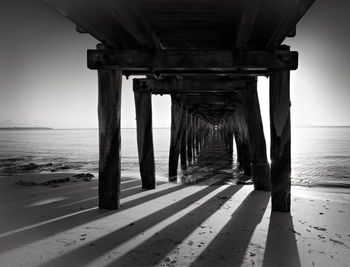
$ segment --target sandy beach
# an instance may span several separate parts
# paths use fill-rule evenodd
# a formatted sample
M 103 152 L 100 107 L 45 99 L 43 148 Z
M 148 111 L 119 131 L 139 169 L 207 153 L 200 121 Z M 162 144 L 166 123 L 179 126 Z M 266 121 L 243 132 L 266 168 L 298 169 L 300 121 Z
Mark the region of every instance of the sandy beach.
M 57 173 L 53 174 L 31 174 L 1 177 L 0 182 L 1 193 L 0 250 L 0 266 L 7 266 L 260 266 L 350 266 L 350 190 L 340 188 L 310 188 L 293 186 L 292 191 L 292 213 L 271 213 L 269 192 L 254 191 L 252 185 L 237 185 L 228 178 L 230 174 L 218 174 L 206 180 L 190 185 L 175 183 L 159 183 L 156 190 L 142 190 L 137 174 L 123 175 L 121 209 L 117 211 L 98 210 L 97 205 L 97 178 L 90 181 L 72 179 L 68 182 L 55 185 L 38 185 L 28 186 L 14 183 L 19 181 L 40 183 L 53 179 L 72 178 L 74 174 Z

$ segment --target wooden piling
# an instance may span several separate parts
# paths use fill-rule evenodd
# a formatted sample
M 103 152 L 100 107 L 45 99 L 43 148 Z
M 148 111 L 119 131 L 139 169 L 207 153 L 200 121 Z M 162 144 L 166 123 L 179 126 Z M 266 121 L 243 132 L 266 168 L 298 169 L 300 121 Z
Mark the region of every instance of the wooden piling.
M 134 91 L 135 104 L 137 132 L 138 155 L 142 184 L 142 188 L 147 189 L 153 189 L 156 187 L 155 172 L 154 148 L 153 145 L 152 120 L 152 112 L 151 93 L 147 92 L 140 92 Z
M 196 127 L 196 117 L 193 113 L 192 116 L 192 124 L 191 139 L 192 155 L 193 164 L 195 164 L 196 160 L 196 147 L 195 138 L 197 130 Z
M 120 181 L 121 177 L 120 168 L 120 151 L 121 145 L 120 122 L 122 74 L 121 71 L 101 69 L 98 72 L 98 109 L 99 131 L 99 185 L 98 189 L 99 193 L 99 208 L 112 210 L 120 208 Z
M 188 113 L 186 125 L 187 131 L 186 130 L 187 148 L 187 156 L 188 164 L 192 165 L 192 135 L 193 131 L 192 126 L 192 114 L 190 113 Z
M 248 129 L 245 118 L 242 105 L 239 105 L 236 110 L 234 114 L 234 118 L 233 122 L 234 126 L 234 132 L 237 148 L 237 153 L 238 155 L 240 168 L 242 168 L 245 174 L 246 175 L 250 176 L 252 175 L 251 170 L 251 153 L 249 143 L 249 138 Z
M 272 196 L 272 211 L 279 211 L 290 212 L 291 198 L 290 192 L 291 186 L 290 173 L 291 175 L 291 146 L 290 111 L 290 71 L 272 71 L 270 78 L 270 116 L 271 138 L 271 168 Z
M 184 106 L 183 108 L 182 106 L 182 113 L 181 132 L 181 136 L 180 147 L 181 145 L 180 153 L 181 167 L 183 170 L 187 169 L 187 160 L 186 141 L 186 127 L 187 115 L 187 111 Z
M 178 164 L 180 149 L 180 141 L 181 125 L 182 113 L 182 109 L 180 105 L 172 101 L 171 110 L 171 135 L 169 155 L 169 180 L 176 180 L 177 178 L 177 174 Z
M 233 152 L 233 140 L 234 136 L 233 131 L 233 120 L 232 116 L 231 116 L 227 118 L 227 122 L 228 138 L 228 144 L 229 152 L 232 156 Z
M 247 89 L 244 98 L 244 103 L 243 107 L 249 135 L 249 140 L 251 159 L 251 166 L 254 185 L 254 189 L 258 190 L 271 191 L 270 170 L 267 158 L 266 149 L 266 145 L 262 122 L 258 97 L 257 91 L 257 87 L 256 82 L 251 88 Z

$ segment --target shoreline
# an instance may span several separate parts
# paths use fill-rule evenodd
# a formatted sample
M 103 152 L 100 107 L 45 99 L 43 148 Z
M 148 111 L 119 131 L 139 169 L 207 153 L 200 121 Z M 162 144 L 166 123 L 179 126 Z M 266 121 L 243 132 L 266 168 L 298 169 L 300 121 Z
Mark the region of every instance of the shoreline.
M 8 173 L 0 172 L 0 179 L 6 177 L 15 177 L 15 178 L 20 176 L 25 178 L 27 176 L 31 177 L 37 175 L 45 175 L 49 176 L 53 174 L 67 174 L 92 173 L 95 177 L 95 179 L 98 179 L 98 170 L 92 169 L 83 169 L 85 168 L 77 169 L 70 169 L 66 168 L 60 169 L 58 167 L 57 171 L 53 172 L 49 170 L 36 172 L 37 171 L 29 172 L 20 172 Z M 330 181 L 311 183 L 310 184 L 294 183 L 292 182 L 291 187 L 315 188 L 330 188 L 338 189 L 336 188 L 350 189 L 350 181 L 338 181 Z M 138 170 L 122 170 L 122 176 L 129 173 L 133 173 L 137 174 L 135 179 L 140 179 Z M 168 180 L 163 176 L 157 176 L 160 181 L 167 182 Z M 234 180 L 236 181 L 238 180 L 235 176 Z M 195 173 L 194 175 L 199 175 Z M 178 178 L 181 180 L 181 177 Z

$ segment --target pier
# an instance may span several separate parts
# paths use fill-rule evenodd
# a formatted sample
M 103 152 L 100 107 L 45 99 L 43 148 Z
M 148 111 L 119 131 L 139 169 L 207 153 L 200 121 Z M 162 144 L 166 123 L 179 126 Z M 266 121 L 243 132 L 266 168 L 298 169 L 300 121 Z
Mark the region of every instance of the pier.
M 120 124 L 122 76 L 133 76 L 137 126 L 137 137 L 142 187 L 146 189 L 155 189 L 156 183 L 152 129 L 152 94 L 171 95 L 171 141 L 169 157 L 169 180 L 176 180 L 179 161 L 182 169 L 191 163 L 196 153 L 200 151 L 210 135 L 219 134 L 228 150 L 237 149 L 239 165 L 247 175 L 252 175 L 255 190 L 271 191 L 272 210 L 289 212 L 291 203 L 291 174 L 290 84 L 290 72 L 298 68 L 298 53 L 282 43 L 285 39 L 296 36 L 298 22 L 312 5 L 314 0 L 263 1 L 259 0 L 235 1 L 220 0 L 216 1 L 202 0 L 194 1 L 130 0 L 82 0 L 68 1 L 44 0 L 77 25 L 77 32 L 91 35 L 101 42 L 96 49 L 87 50 L 87 67 L 98 72 L 99 162 L 99 208 L 112 210 L 120 208 L 120 184 L 121 180 L 120 151 Z M 257 80 L 259 76 L 270 77 L 270 95 L 271 165 L 268 160 L 257 92 Z M 232 147 L 235 139 L 236 148 Z

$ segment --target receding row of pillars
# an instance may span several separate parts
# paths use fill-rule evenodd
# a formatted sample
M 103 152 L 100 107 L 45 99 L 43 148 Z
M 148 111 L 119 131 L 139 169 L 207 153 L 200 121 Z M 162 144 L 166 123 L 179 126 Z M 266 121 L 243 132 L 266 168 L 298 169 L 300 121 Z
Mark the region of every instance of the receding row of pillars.
M 193 164 L 202 147 L 204 146 L 209 135 L 210 129 L 209 125 L 204 120 L 201 116 L 198 116 L 190 111 L 184 104 L 175 102 L 174 98 L 172 96 L 171 115 L 171 135 L 170 139 L 169 162 L 169 180 L 176 180 L 177 176 L 179 157 L 180 159 L 181 167 L 184 171 L 187 167 L 187 166 Z
M 272 202 L 272 209 L 276 211 L 290 211 L 290 174 L 291 170 L 290 141 L 290 111 L 289 88 L 289 71 L 272 71 L 270 78 L 270 113 L 271 147 L 271 166 L 268 161 L 256 85 L 250 88 L 239 97 L 239 102 L 234 112 L 230 115 L 226 115 L 222 125 L 225 130 L 225 142 L 230 150 L 233 151 L 233 138 L 235 139 L 237 154 L 237 162 L 247 175 L 252 175 L 255 189 L 260 190 L 271 190 Z M 110 69 L 100 69 L 98 73 L 99 92 L 98 97 L 99 141 L 99 207 L 105 209 L 118 209 L 120 205 L 120 184 L 121 180 L 120 167 L 120 121 L 121 99 L 122 75 L 121 71 Z M 191 164 L 209 136 L 211 128 L 207 122 L 184 105 L 172 98 L 171 117 L 171 135 L 169 157 L 169 180 L 176 179 L 179 159 L 182 168 L 186 168 L 187 164 Z M 137 141 L 142 187 L 146 189 L 154 189 L 156 185 L 152 128 L 152 112 L 151 93 L 143 91 L 134 91 L 137 127 Z

